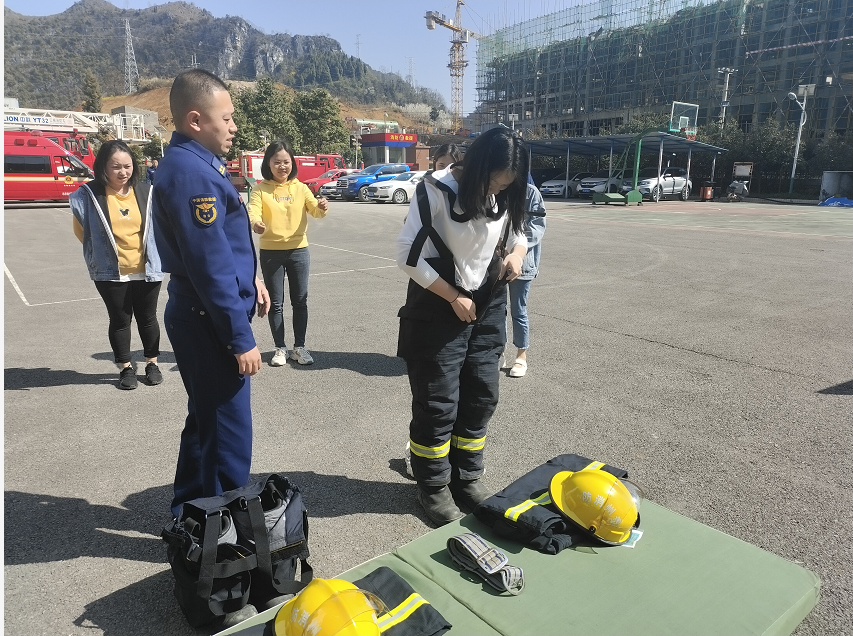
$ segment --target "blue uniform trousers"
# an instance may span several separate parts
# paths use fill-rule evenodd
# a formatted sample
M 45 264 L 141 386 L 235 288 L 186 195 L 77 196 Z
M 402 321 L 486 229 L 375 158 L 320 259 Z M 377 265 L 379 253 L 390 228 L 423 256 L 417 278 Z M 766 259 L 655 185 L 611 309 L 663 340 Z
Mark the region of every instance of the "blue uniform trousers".
M 405 358 L 412 395 L 412 419 L 410 424 L 411 464 L 417 482 L 430 486 L 446 485 L 453 479 L 469 480 L 479 478 L 484 472 L 483 454 L 488 423 L 498 404 L 500 356 L 506 343 L 506 289 L 502 288 L 485 309 L 477 308 L 479 320 L 473 324 L 435 320 L 402 320 L 401 329 L 406 353 Z
M 252 430 L 250 396 L 250 378 L 238 375 L 236 359 L 217 336 L 211 318 L 197 300 L 170 294 L 164 313 L 165 326 L 188 397 L 188 413 L 182 434 L 174 485 L 174 497 L 171 507 L 176 516 L 181 504 L 196 498 L 214 496 L 226 491 L 246 485 L 249 479 L 252 445 Z

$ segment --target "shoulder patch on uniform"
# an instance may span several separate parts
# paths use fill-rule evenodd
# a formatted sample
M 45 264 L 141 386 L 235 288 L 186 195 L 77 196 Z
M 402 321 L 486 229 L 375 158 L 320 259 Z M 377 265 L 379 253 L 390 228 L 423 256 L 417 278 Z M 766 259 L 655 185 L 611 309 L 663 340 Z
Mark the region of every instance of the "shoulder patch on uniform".
M 209 226 L 213 224 L 217 217 L 217 198 L 215 194 L 203 194 L 190 198 L 190 205 L 194 220 L 203 226 Z
M 226 169 L 225 165 L 220 164 L 218 168 L 218 170 L 221 175 L 225 175 Z

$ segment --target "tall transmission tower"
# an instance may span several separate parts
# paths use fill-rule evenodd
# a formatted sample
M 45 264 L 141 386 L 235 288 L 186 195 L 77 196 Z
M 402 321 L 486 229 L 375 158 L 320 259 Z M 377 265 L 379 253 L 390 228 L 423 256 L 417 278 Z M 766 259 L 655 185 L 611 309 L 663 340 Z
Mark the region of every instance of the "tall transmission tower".
M 356 56 L 359 60 L 361 59 L 360 54 L 360 34 L 356 34 Z
M 471 38 L 483 37 L 478 34 L 462 27 L 461 23 L 462 19 L 461 12 L 462 6 L 466 3 L 462 0 L 457 0 L 455 19 L 449 20 L 444 15 L 433 11 L 427 11 L 425 15 L 426 25 L 429 30 L 434 30 L 436 24 L 451 30 L 451 43 L 449 68 L 452 82 L 451 105 L 454 132 L 461 127 L 464 96 L 463 84 L 464 70 L 468 63 L 465 57 L 465 48 Z
M 130 94 L 136 92 L 139 78 L 139 73 L 133 48 L 131 31 L 128 18 L 125 22 L 126 48 L 125 73 L 126 77 L 125 90 L 125 94 Z
M 415 86 L 415 82 L 414 61 L 414 57 L 407 57 L 408 63 L 408 74 L 407 79 L 410 84 L 414 89 Z

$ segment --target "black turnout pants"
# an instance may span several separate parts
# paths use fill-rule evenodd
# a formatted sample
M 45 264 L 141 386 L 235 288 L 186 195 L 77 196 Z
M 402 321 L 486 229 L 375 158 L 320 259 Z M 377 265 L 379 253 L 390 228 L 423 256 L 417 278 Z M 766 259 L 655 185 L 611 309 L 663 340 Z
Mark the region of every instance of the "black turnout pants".
M 142 341 L 145 358 L 156 358 L 159 354 L 160 330 L 157 318 L 157 306 L 161 282 L 131 281 L 127 282 L 95 281 L 95 285 L 105 304 L 109 315 L 108 335 L 116 364 L 123 364 L 131 361 L 130 345 L 131 341 L 130 322 L 135 315 L 139 335 Z

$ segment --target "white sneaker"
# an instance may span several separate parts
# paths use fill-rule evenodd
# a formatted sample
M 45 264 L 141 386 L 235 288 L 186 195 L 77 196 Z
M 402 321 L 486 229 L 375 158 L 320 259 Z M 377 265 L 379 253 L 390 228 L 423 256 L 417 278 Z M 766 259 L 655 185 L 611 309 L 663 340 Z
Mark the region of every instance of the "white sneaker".
M 301 365 L 311 365 L 314 361 L 312 357 L 308 351 L 303 347 L 295 347 L 290 353 L 290 358 L 296 362 Z
M 270 362 L 270 366 L 277 367 L 285 366 L 288 358 L 288 352 L 286 348 L 277 348 L 275 354 Z

